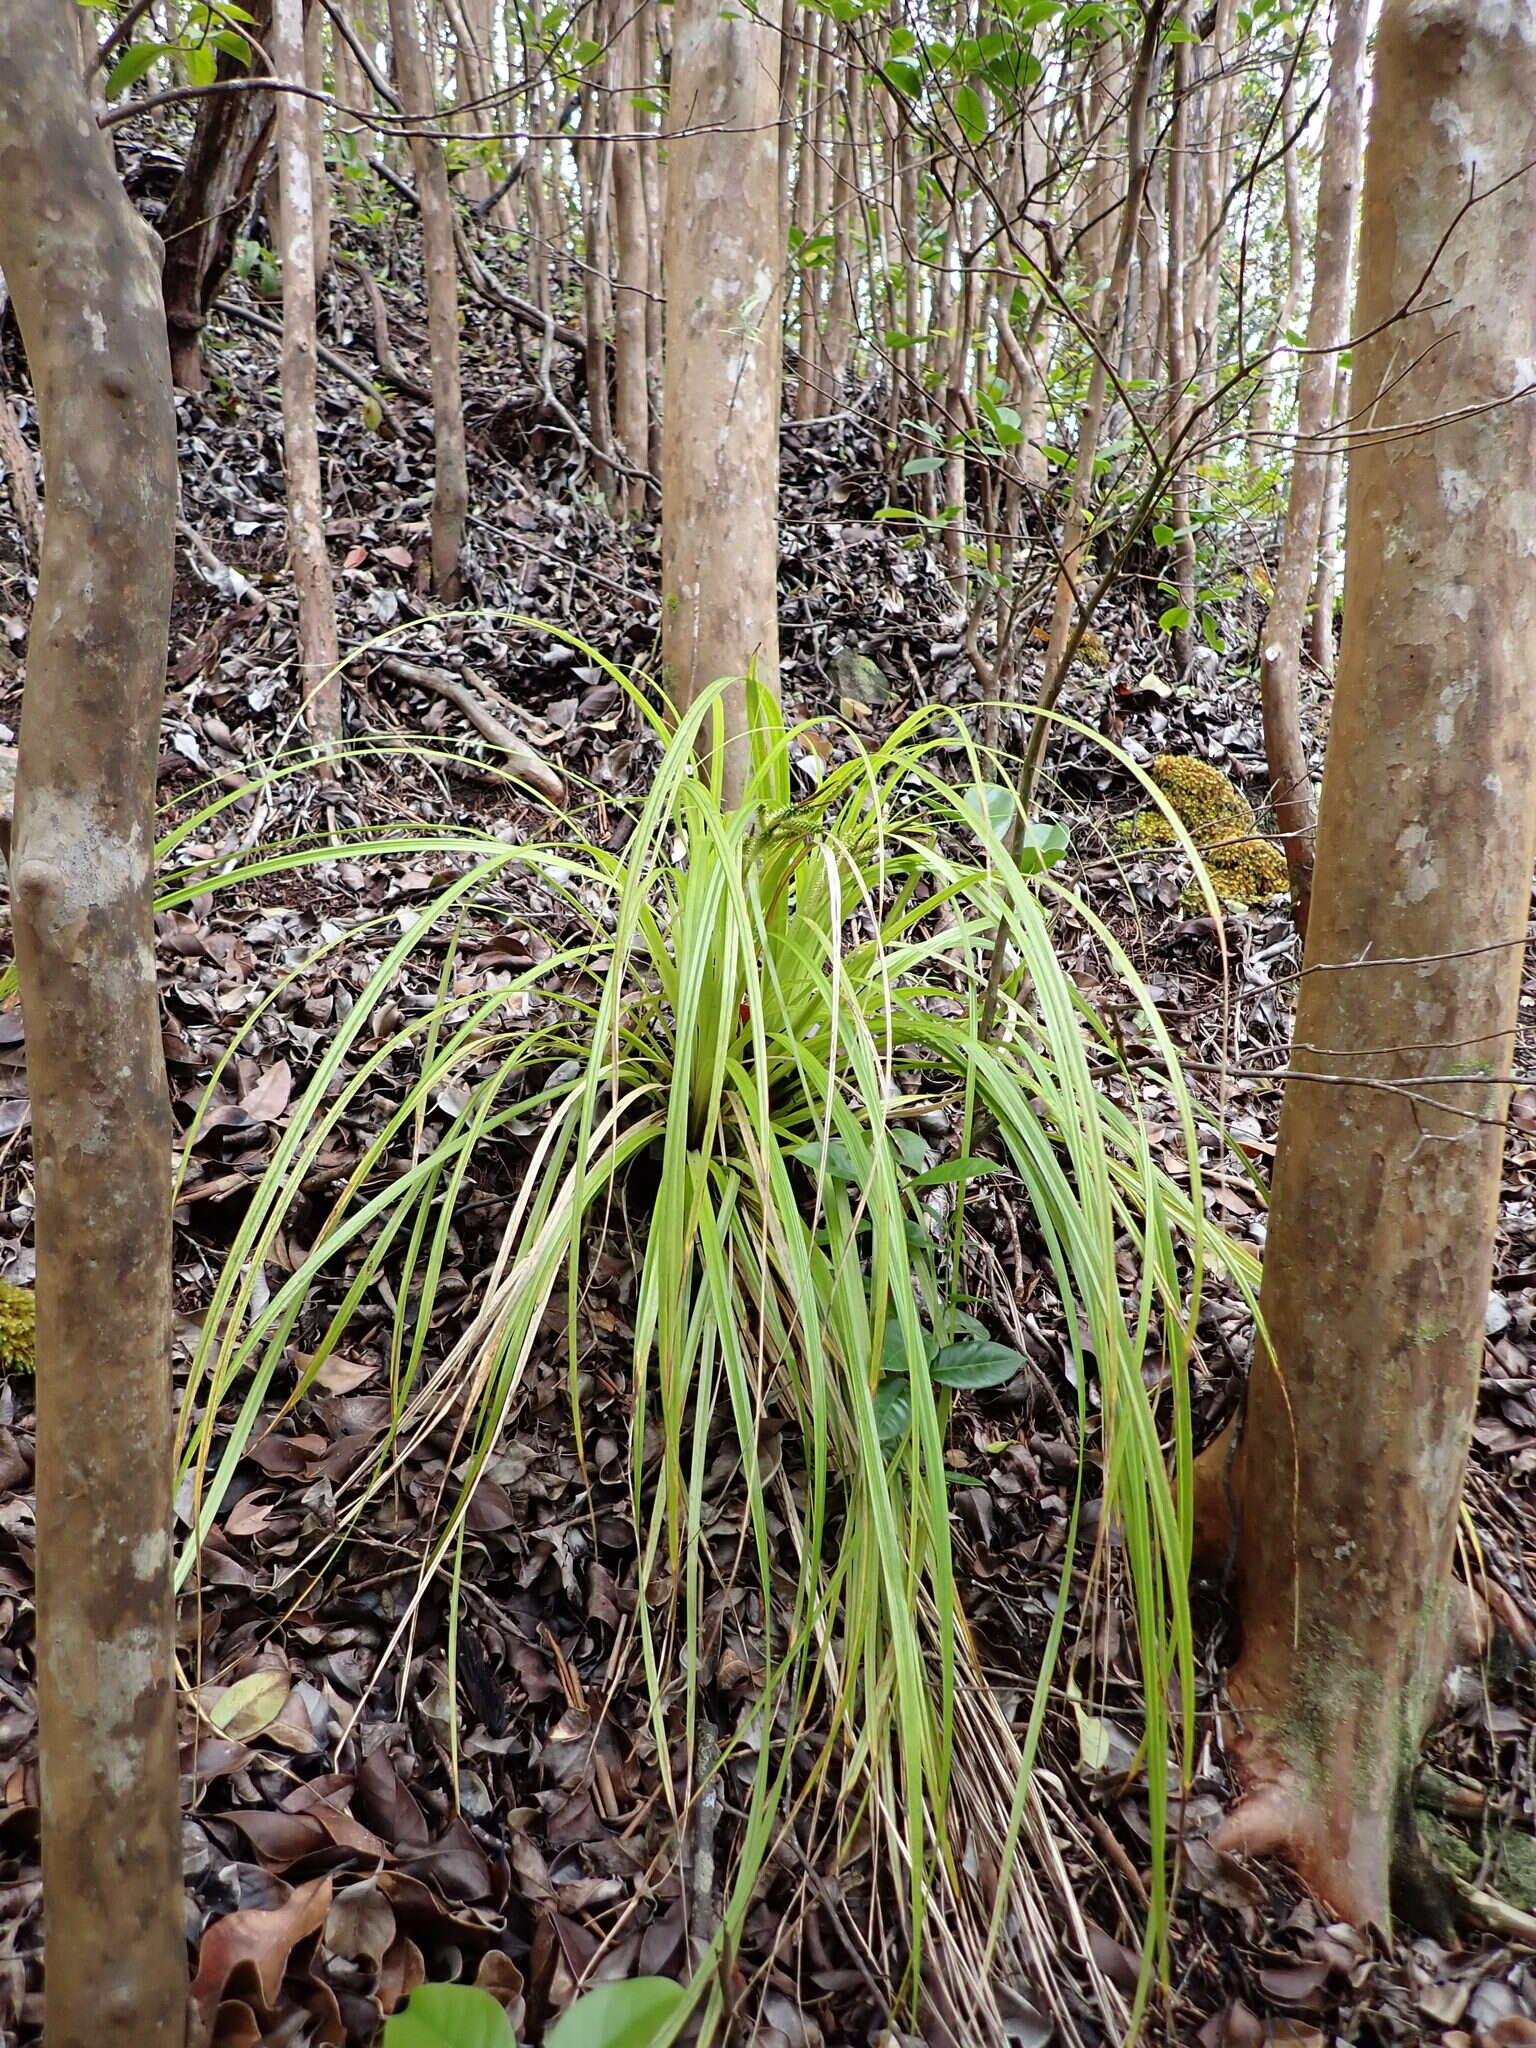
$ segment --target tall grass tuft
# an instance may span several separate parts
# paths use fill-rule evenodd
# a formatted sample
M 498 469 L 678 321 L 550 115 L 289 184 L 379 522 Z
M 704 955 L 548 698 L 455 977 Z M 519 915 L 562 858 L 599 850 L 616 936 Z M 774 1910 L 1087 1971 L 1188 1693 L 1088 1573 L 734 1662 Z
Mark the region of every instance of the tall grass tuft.
M 577 1433 L 576 1316 L 592 1247 L 621 1224 L 638 1240 L 631 1464 L 643 1594 L 635 1617 L 665 1791 L 681 1833 L 712 1773 L 747 1770 L 751 1796 L 732 1831 L 692 1993 L 706 2042 L 743 2019 L 735 1956 L 765 1869 L 809 1841 L 825 1878 L 854 1843 L 878 1845 L 896 1924 L 895 2016 L 923 2014 L 929 2038 L 1002 2045 L 1024 1998 L 1079 2038 L 1058 1955 L 1065 1945 L 1094 1983 L 1105 2024 L 1124 2032 L 1138 2015 L 1167 1921 L 1167 1814 L 1195 1691 L 1186 1586 L 1191 1540 L 1189 1376 L 1195 1321 L 1211 1261 L 1251 1289 L 1252 1264 L 1204 1220 L 1193 1108 L 1154 1007 L 1113 935 L 1063 880 L 1064 832 L 1035 825 L 1011 860 L 1009 793 L 985 781 L 951 713 L 923 711 L 793 801 L 790 734 L 764 691 L 753 692 L 755 768 L 746 804 L 724 811 L 694 765 L 708 697 L 671 727 L 630 691 L 664 744 L 622 853 L 568 828 L 516 845 L 460 828 L 379 834 L 374 851 L 457 863 L 460 872 L 391 941 L 320 1061 L 246 1213 L 206 1316 L 184 1406 L 181 1456 L 207 1534 L 323 1275 L 350 1274 L 290 1399 L 304 1393 L 385 1276 L 393 1426 L 341 1502 L 345 1527 L 445 1423 L 459 1444 L 422 1574 L 458 1574 L 469 1496 L 506 1427 L 531 1360 L 564 1325 Z M 1144 1772 L 1154 1848 L 1144 1983 L 1129 2006 L 1098 1973 L 1058 1845 L 1066 1807 L 1036 1755 L 1068 1603 L 1061 1585 L 1046 1653 L 1015 1722 L 983 1680 L 957 1581 L 946 1448 L 952 1402 L 1023 1368 L 963 1294 L 968 1190 L 994 1175 L 1038 1243 L 1071 1351 L 1080 1436 L 1102 1465 L 1096 1568 L 1123 1563 L 1145 1684 Z M 452 946 L 432 1007 L 370 1037 L 409 958 L 521 875 L 566 905 L 569 935 L 551 958 L 472 1000 L 451 990 Z M 705 1485 L 723 1442 L 732 1445 L 737 1552 L 764 1616 L 761 1689 L 717 1756 L 703 1707 L 698 1650 L 718 1572 Z M 1145 1016 L 1188 1165 L 1180 1179 L 1163 1169 L 1116 1069 L 1116 1044 L 1061 963 L 1052 932 L 1064 916 L 1088 930 Z M 515 1126 L 531 1150 L 493 1260 L 446 1344 L 435 1337 L 449 1230 L 498 1140 Z M 310 1170 L 357 1100 L 405 1057 L 413 1077 L 363 1152 L 302 1263 L 266 1293 L 273 1244 Z M 331 854 L 298 846 L 173 871 L 166 903 Z M 996 1023 L 980 1029 L 991 949 L 1000 928 L 1011 951 Z M 944 1108 L 954 1141 L 929 1142 Z M 429 1133 L 428 1105 L 457 1104 Z

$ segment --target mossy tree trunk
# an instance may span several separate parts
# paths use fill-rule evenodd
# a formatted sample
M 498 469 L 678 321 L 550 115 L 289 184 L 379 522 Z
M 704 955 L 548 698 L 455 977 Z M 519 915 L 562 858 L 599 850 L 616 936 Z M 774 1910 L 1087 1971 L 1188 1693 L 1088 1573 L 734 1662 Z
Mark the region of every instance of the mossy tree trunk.
M 155 244 L 126 199 L 81 81 L 73 8 L 58 0 L 8 0 L 0 75 L 0 265 L 13 296 L 38 401 L 46 492 L 45 539 L 28 647 L 12 857 L 12 911 L 31 1094 L 36 1177 L 38 1649 L 48 2048 L 172 2048 L 184 2038 L 186 1991 L 176 1750 L 171 1570 L 170 1125 L 150 923 L 155 783 L 172 580 L 177 482 L 171 376 Z
M 1536 627 L 1536 399 L 1529 395 L 1535 361 L 1536 28 L 1500 0 L 1386 0 L 1379 30 L 1355 332 L 1355 433 L 1348 499 L 1346 613 L 1292 1071 L 1282 1118 L 1262 1299 L 1274 1360 L 1255 1364 L 1243 1434 L 1230 1471 L 1244 1641 L 1231 1686 L 1236 1747 L 1248 1789 L 1224 1832 L 1226 1844 L 1287 1857 L 1331 1910 L 1356 1922 L 1386 1923 L 1419 1740 L 1445 1666 L 1455 1528 L 1476 1394 L 1536 835 L 1530 651 Z

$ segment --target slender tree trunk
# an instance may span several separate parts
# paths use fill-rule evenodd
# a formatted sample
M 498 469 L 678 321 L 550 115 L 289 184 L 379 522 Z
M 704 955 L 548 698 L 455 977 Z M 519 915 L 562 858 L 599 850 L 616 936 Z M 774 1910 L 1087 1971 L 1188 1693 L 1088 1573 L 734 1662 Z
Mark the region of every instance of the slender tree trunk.
M 453 119 L 455 128 L 477 132 L 487 126 L 493 110 L 481 103 L 487 96 L 489 71 L 487 61 L 490 43 L 490 12 L 488 0 L 463 0 L 463 4 L 451 4 L 448 10 L 453 46 L 453 69 L 458 98 L 467 104 L 467 110 Z M 487 200 L 494 186 L 486 163 L 477 160 L 468 164 L 459 175 L 459 187 L 465 198 L 474 203 Z
M 462 588 L 461 556 L 468 511 L 467 459 L 461 387 L 457 258 L 454 244 L 453 207 L 443 149 L 440 143 L 413 127 L 409 142 L 420 208 L 427 289 L 430 369 L 433 396 L 434 488 L 431 512 L 432 587 L 440 603 L 448 608 L 458 603 Z M 419 123 L 432 126 L 437 104 L 431 74 L 419 37 L 414 0 L 388 0 L 397 81 L 405 111 Z
M 1228 1820 L 1226 1843 L 1292 1860 L 1332 1913 L 1385 1925 L 1391 1872 L 1409 1826 L 1411 1776 L 1427 1711 L 1443 1674 L 1453 1537 L 1475 1406 L 1536 836 L 1536 757 L 1530 721 L 1530 653 L 1536 618 L 1529 552 L 1536 513 L 1536 328 L 1529 259 L 1536 232 L 1536 38 L 1502 0 L 1387 0 L 1379 23 L 1363 231 L 1354 382 L 1361 415 L 1349 482 L 1346 620 L 1321 812 L 1315 894 L 1292 1058 L 1296 1072 L 1283 1105 L 1262 1304 L 1276 1363 L 1256 1362 L 1233 1470 L 1243 1641 L 1231 1691 L 1247 1795 Z
M 829 87 L 829 129 L 833 136 L 829 164 L 830 229 L 833 242 L 825 305 L 822 360 L 828 407 L 837 406 L 848 374 L 852 343 L 854 294 L 850 227 L 859 204 L 854 175 L 854 138 L 858 109 L 846 49 L 839 48 L 835 27 L 829 22 L 831 32 L 824 59 Z
M 620 480 L 611 462 L 614 450 L 610 377 L 610 310 L 607 219 L 613 145 L 602 131 L 594 92 L 584 93 L 581 136 L 577 144 L 578 182 L 582 207 L 583 322 L 588 420 L 594 458 L 594 482 L 611 509 L 618 505 Z
M 312 98 L 305 100 L 306 135 L 309 154 L 315 277 L 318 285 L 330 266 L 332 195 L 325 151 L 326 109 L 320 100 Z M 314 94 L 325 90 L 325 38 L 329 20 L 320 5 L 309 5 L 305 30 L 305 83 Z
M 1314 852 L 1312 793 L 1299 707 L 1300 662 L 1307 603 L 1315 572 L 1328 457 L 1324 436 L 1330 424 L 1338 348 L 1344 340 L 1348 313 L 1354 216 L 1361 142 L 1362 65 L 1367 27 L 1367 0 L 1340 0 L 1335 14 L 1327 115 L 1320 170 L 1313 291 L 1297 398 L 1296 441 L 1288 507 L 1271 605 L 1261 644 L 1261 692 L 1267 763 L 1277 832 L 1285 849 L 1297 928 L 1305 935 L 1311 899 Z
M 157 1001 L 151 914 L 155 783 L 173 570 L 177 486 L 174 412 L 155 246 L 124 194 L 82 84 L 72 10 L 53 0 L 11 0 L 0 67 L 0 260 L 11 289 L 38 399 L 48 493 L 46 533 L 29 645 L 12 861 L 12 918 L 26 1035 L 36 1178 L 38 1644 L 49 2048 L 180 2048 L 187 1989 L 176 1746 L 171 1567 L 170 1124 Z
M 1167 292 L 1168 369 L 1171 393 L 1167 428 L 1171 522 L 1175 533 L 1172 547 L 1178 604 L 1184 613 L 1183 625 L 1175 627 L 1171 636 L 1176 668 L 1182 677 L 1191 669 L 1197 562 L 1191 522 L 1191 505 L 1188 461 L 1181 447 L 1189 418 L 1188 383 L 1191 371 L 1188 353 L 1187 297 L 1189 282 L 1186 230 L 1189 208 L 1190 156 L 1187 131 L 1191 85 L 1190 44 L 1182 40 L 1174 47 L 1174 108 L 1168 157 Z M 1183 25 L 1182 10 L 1176 20 Z
M 828 180 L 830 65 L 829 47 L 835 24 L 817 13 L 805 14 L 802 31 L 807 37 L 805 70 L 806 118 L 800 141 L 796 203 L 797 223 L 804 238 L 822 233 Z M 820 319 L 821 268 L 801 261 L 798 280 L 798 341 L 794 416 L 799 422 L 816 418 L 823 408 L 826 375 Z
M 777 510 L 781 336 L 779 287 L 783 258 L 778 205 L 778 0 L 764 0 L 751 16 L 722 14 L 715 0 L 675 0 L 666 261 L 668 284 L 663 490 L 663 666 L 673 701 L 686 705 L 720 677 L 735 679 L 725 701 L 723 756 L 712 764 L 725 802 L 741 801 L 751 760 L 744 678 L 750 666 L 770 689 L 778 683 Z
M 1108 386 L 1108 357 L 1125 303 L 1128 276 L 1146 192 L 1149 162 L 1146 135 L 1148 104 L 1163 18 L 1162 0 L 1150 0 L 1132 73 L 1126 119 L 1125 186 L 1114 258 L 1101 305 L 1098 343 L 1079 426 L 1070 498 L 1064 520 L 1059 566 L 1040 697 L 1041 708 L 1050 710 L 1065 680 L 1065 657 L 1077 603 L 1079 577 L 1087 554 L 1089 511 Z M 1031 732 L 1020 774 L 1020 789 L 1028 796 L 1039 768 L 1049 728 L 1047 719 L 1038 718 Z
M 634 469 L 645 469 L 649 452 L 649 404 L 647 376 L 646 296 L 651 275 L 644 187 L 632 104 L 639 82 L 640 45 L 634 21 L 624 21 L 610 54 L 615 89 L 610 96 L 610 120 L 613 127 L 613 204 L 615 249 L 614 342 L 615 435 L 619 456 Z M 646 487 L 642 476 L 619 477 L 615 496 L 624 513 L 636 516 L 644 510 Z M 620 0 L 626 12 L 631 0 Z
M 316 385 L 316 302 L 307 121 L 302 98 L 282 92 L 277 111 L 283 286 L 282 399 L 289 535 L 298 604 L 298 664 L 304 722 L 313 739 L 324 750 L 336 746 L 342 735 L 339 652 L 332 579 L 325 541 L 323 496 L 318 441 Z M 301 84 L 304 61 L 303 0 L 274 0 L 272 48 L 275 76 Z
M 1270 438 L 1276 370 L 1270 359 L 1293 324 L 1300 299 L 1303 253 L 1300 186 L 1299 144 L 1294 143 L 1283 152 L 1283 218 L 1286 243 L 1286 275 L 1276 313 L 1261 346 L 1262 360 L 1251 403 L 1247 461 L 1255 470 L 1268 470 L 1274 461 Z M 1282 133 L 1289 133 L 1292 117 L 1293 89 L 1288 85 L 1279 103 L 1277 123 Z
M 174 378 L 179 388 L 198 392 L 206 386 L 200 339 L 205 319 L 228 272 L 236 234 L 249 205 L 272 133 L 276 96 L 264 91 L 234 91 L 210 95 L 200 102 L 192 142 L 159 226 L 166 247 L 162 283 Z M 248 0 L 250 36 L 270 50 L 271 0 Z M 221 52 L 216 76 L 225 79 L 247 75 L 245 67 Z M 261 75 L 266 67 L 253 51 L 252 74 Z
M 1335 442 L 1330 443 L 1319 538 L 1317 570 L 1308 629 L 1308 641 L 1311 658 L 1320 675 L 1331 681 L 1334 675 L 1336 651 L 1335 618 L 1340 562 L 1339 538 L 1342 522 L 1345 463 L 1344 449 Z M 1350 377 L 1347 369 L 1337 366 L 1334 398 L 1330 418 L 1336 430 L 1347 414 Z

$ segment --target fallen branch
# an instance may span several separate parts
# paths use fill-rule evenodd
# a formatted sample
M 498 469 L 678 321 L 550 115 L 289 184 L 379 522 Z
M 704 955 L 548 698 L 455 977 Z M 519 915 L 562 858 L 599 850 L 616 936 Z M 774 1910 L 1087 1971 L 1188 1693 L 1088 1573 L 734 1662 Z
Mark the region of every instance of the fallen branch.
M 382 428 L 386 429 L 388 438 L 404 441 L 405 431 L 389 403 L 370 380 L 324 343 L 317 343 L 317 358 L 379 407 Z M 281 324 L 237 303 L 225 301 L 219 310 L 279 340 L 283 337 Z
M 390 654 L 377 657 L 376 666 L 384 673 L 411 686 L 426 689 L 453 705 L 488 743 L 507 755 L 510 772 L 536 789 L 553 807 L 565 804 L 566 789 L 562 776 L 496 716 L 481 696 L 468 685 L 447 672 Z
M 394 353 L 388 325 L 388 310 L 381 287 L 368 266 L 357 256 L 347 250 L 337 250 L 336 259 L 355 271 L 362 281 L 370 304 L 375 360 L 382 375 L 404 393 L 425 402 L 431 402 L 430 386 L 403 369 Z

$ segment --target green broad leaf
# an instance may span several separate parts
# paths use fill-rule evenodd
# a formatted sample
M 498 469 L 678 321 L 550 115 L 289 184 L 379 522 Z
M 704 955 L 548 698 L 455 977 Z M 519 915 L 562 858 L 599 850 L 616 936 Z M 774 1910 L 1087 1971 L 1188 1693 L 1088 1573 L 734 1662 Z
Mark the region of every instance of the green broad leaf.
M 919 1173 L 922 1169 L 927 1152 L 925 1140 L 919 1132 L 903 1126 L 890 1127 L 888 1134 L 890 1142 L 904 1165 L 910 1172 Z
M 909 1360 L 904 1336 L 900 1324 L 893 1316 L 887 1322 L 882 1345 L 881 1368 L 882 1377 L 887 1374 L 905 1378 L 909 1371 Z M 925 1332 L 925 1351 L 932 1347 Z
M 881 68 L 881 76 L 892 89 L 907 97 L 916 97 L 922 92 L 923 78 L 919 65 L 892 57 Z
M 602 53 L 602 45 L 589 39 L 581 39 L 575 46 L 572 52 L 572 61 L 581 68 L 594 62 Z
M 984 1341 L 990 1341 L 990 1332 L 985 1324 L 978 1318 L 964 1311 L 956 1310 L 950 1312 L 949 1321 L 952 1328 L 957 1334 L 953 1341 L 958 1341 L 960 1333 Z
M 1203 611 L 1200 616 L 1200 629 L 1203 637 L 1214 652 L 1222 655 L 1225 651 L 1225 643 L 1220 633 L 1213 615 Z
M 105 95 L 110 100 L 142 79 L 155 62 L 165 54 L 165 46 L 157 42 L 147 42 L 132 45 L 124 52 L 112 69 L 106 82 Z
M 855 1160 L 847 1145 L 842 1140 L 832 1139 L 824 1146 L 819 1140 L 809 1140 L 788 1149 L 787 1156 L 807 1166 L 813 1173 L 828 1179 L 851 1183 L 863 1179 L 864 1170 Z
M 954 113 L 967 140 L 973 145 L 979 144 L 988 133 L 989 119 L 985 105 L 979 93 L 970 84 L 963 84 L 956 88 L 953 101 Z
M 998 1162 L 973 1155 L 962 1157 L 918 1174 L 908 1185 L 914 1192 L 937 1186 L 971 1181 L 1002 1170 Z
M 1177 604 L 1167 608 L 1160 616 L 1158 622 L 1159 628 L 1165 632 L 1186 628 L 1190 623 L 1190 612 L 1187 606 Z
M 1028 91 L 1043 76 L 1043 66 L 1040 59 L 1027 49 L 1015 48 L 998 54 L 987 60 L 982 68 L 987 81 L 1004 95 L 1015 96 Z
M 1023 874 L 1043 873 L 1059 864 L 1070 850 L 1070 832 L 1068 827 L 1059 821 L 1034 821 L 1027 825 L 1016 855 L 1016 864 Z
M 904 27 L 897 26 L 890 32 L 889 43 L 890 53 L 895 56 L 903 56 L 917 49 L 918 40 L 914 32 Z
M 453 1984 L 428 1984 L 416 1988 L 404 2009 L 387 2020 L 383 2034 L 384 2048 L 517 2048 L 512 2028 L 503 2008 L 490 1993 L 478 1987 Z
M 874 1396 L 874 1414 L 881 1447 L 888 1455 L 898 1448 L 910 1428 L 912 1416 L 912 1397 L 910 1381 L 903 1376 L 892 1376 L 882 1380 Z
M 1073 459 L 1067 450 L 1051 444 L 1042 444 L 1042 453 L 1049 462 L 1058 467 L 1068 467 Z
M 576 2000 L 545 2037 L 546 2048 L 650 2048 L 660 2034 L 678 2017 L 688 2001 L 685 1988 L 669 1980 L 652 1977 L 599 1985 Z
M 951 1388 L 972 1391 L 996 1387 L 1015 1377 L 1028 1361 L 1014 1348 L 993 1340 L 968 1339 L 944 1347 L 936 1353 L 930 1363 L 930 1375 L 935 1381 Z
M 1017 809 L 1017 797 L 1011 786 L 995 783 L 975 783 L 959 791 L 959 799 L 962 806 L 978 824 L 988 826 L 998 836 L 1006 833 Z
M 229 57 L 235 62 L 249 68 L 251 57 L 251 47 L 248 40 L 236 31 L 228 29 L 218 29 L 213 32 L 209 39 L 213 47 Z
M 943 469 L 946 458 L 938 455 L 930 455 L 913 458 L 903 464 L 901 472 L 903 477 L 907 477 L 931 474 Z
M 188 83 L 196 88 L 204 88 L 214 83 L 217 71 L 217 55 L 210 43 L 205 42 L 186 48 L 182 54 L 183 66 Z
M 1175 529 L 1165 523 L 1157 523 L 1153 525 L 1152 534 L 1153 541 L 1158 547 L 1166 548 L 1174 544 L 1177 537 Z

